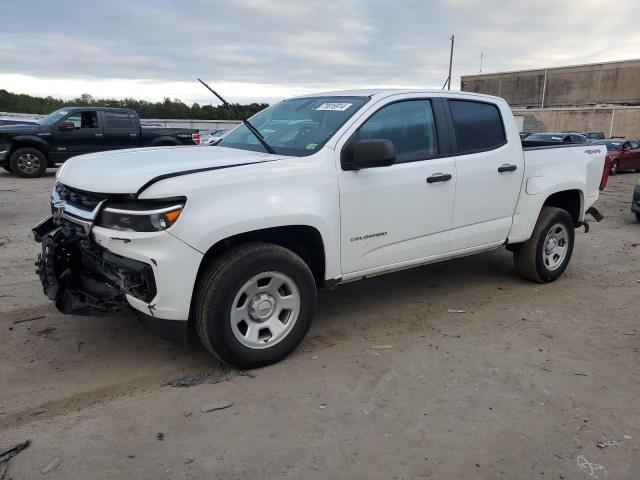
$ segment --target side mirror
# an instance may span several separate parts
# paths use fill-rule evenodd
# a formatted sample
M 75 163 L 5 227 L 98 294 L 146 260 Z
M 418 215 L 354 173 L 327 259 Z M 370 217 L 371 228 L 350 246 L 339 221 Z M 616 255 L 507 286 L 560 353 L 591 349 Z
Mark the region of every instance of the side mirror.
M 364 139 L 356 142 L 351 146 L 348 158 L 342 160 L 342 164 L 343 170 L 357 170 L 367 168 L 383 167 L 393 165 L 396 160 L 396 155 L 394 145 L 390 140 L 382 139 Z
M 68 131 L 73 130 L 75 129 L 75 125 L 71 122 L 64 122 L 60 124 L 59 123 L 58 129 L 62 131 Z

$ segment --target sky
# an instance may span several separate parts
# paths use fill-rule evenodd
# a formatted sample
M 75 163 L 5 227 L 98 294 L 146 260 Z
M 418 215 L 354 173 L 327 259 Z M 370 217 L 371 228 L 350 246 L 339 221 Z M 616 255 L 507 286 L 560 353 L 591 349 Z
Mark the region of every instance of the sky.
M 13 92 L 69 99 L 87 93 L 95 97 L 133 98 L 157 101 L 167 97 L 193 102 L 218 104 L 196 79 L 201 77 L 232 102 L 273 101 L 291 96 L 327 90 L 380 87 L 441 88 L 447 77 L 451 33 L 455 35 L 452 89 L 459 89 L 461 75 L 478 73 L 483 52 L 483 73 L 640 58 L 640 3 L 636 0 L 576 0 L 527 2 L 515 0 L 324 0 L 240 0 L 210 1 L 200 0 L 18 1 L 8 0 L 2 7 L 3 26 L 0 30 L 0 87 Z

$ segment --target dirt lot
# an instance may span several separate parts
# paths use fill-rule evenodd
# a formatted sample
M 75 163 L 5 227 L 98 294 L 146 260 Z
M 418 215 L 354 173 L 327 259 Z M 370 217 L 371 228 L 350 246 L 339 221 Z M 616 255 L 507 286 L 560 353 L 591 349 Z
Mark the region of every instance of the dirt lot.
M 39 478 L 66 479 L 300 478 L 569 479 L 591 478 L 640 479 L 640 307 L 639 296 L 640 226 L 628 209 L 636 174 L 615 176 L 597 205 L 607 218 L 587 235 L 579 233 L 573 259 L 565 275 L 553 285 L 534 285 L 514 277 L 510 253 L 503 250 L 346 285 L 320 294 L 318 318 L 302 347 L 283 363 L 242 375 L 224 369 L 203 351 L 187 352 L 152 338 L 131 318 L 96 318 L 61 316 L 43 296 L 32 265 L 38 250 L 28 229 L 46 215 L 53 172 L 40 180 L 20 180 L 0 172 L 0 449 L 28 438 L 33 445 L 11 460 L 7 476 L 15 480 Z M 166 385 L 174 379 L 203 372 L 225 381 L 184 389 Z M 202 414 L 201 405 L 227 400 L 235 403 L 228 409 Z M 63 462 L 44 476 L 39 472 L 58 457 Z

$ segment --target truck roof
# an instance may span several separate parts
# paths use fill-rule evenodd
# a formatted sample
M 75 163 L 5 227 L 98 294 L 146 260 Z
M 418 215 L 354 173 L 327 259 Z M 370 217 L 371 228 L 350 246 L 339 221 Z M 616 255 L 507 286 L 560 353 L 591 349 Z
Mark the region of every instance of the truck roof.
M 478 97 L 490 99 L 498 99 L 499 97 L 472 92 L 458 91 L 459 90 L 452 91 L 437 89 L 356 89 L 352 90 L 333 91 L 309 94 L 298 96 L 294 98 L 320 97 L 325 96 L 332 96 L 337 97 L 344 96 L 367 97 L 379 99 L 385 98 L 393 95 L 406 94 L 413 94 L 417 93 L 426 94 L 433 94 L 452 93 L 473 97 Z
M 131 111 L 135 112 L 135 110 L 131 108 L 127 107 L 106 107 L 84 106 L 70 106 L 68 107 L 62 107 L 61 110 L 87 111 Z

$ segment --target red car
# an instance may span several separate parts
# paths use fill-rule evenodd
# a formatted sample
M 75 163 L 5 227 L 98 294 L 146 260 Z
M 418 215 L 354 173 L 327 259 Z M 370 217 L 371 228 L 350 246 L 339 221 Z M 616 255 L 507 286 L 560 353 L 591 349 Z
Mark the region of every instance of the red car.
M 597 142 L 604 144 L 608 150 L 606 159 L 606 163 L 610 163 L 610 175 L 615 175 L 621 171 L 632 170 L 640 173 L 640 143 L 632 140 L 620 140 L 612 139 Z

